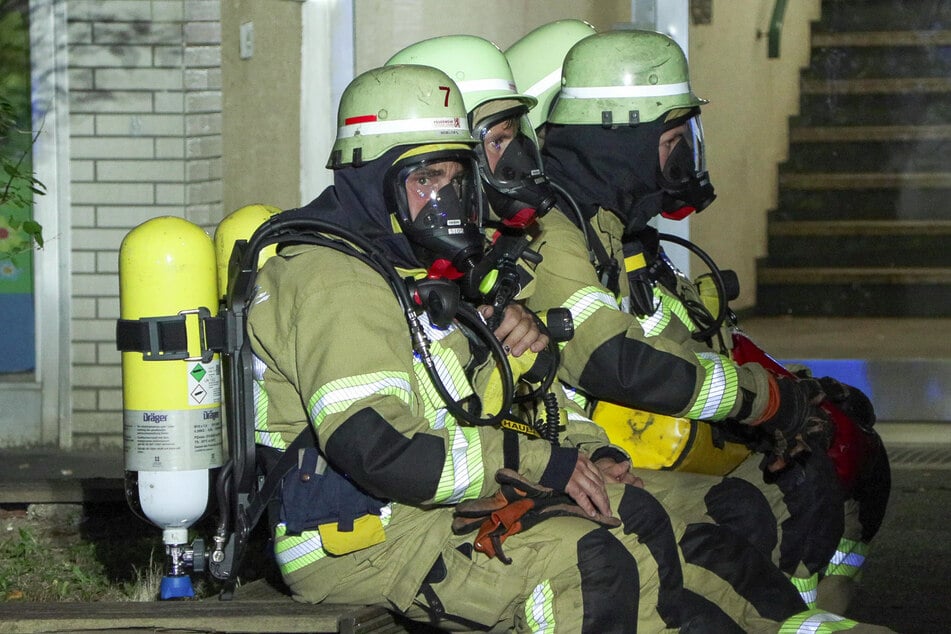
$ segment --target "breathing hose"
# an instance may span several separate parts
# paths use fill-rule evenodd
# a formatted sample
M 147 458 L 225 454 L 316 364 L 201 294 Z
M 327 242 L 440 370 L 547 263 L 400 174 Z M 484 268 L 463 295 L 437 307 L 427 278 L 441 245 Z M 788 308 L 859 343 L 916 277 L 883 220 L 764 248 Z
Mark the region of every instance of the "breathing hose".
M 466 411 L 450 393 L 439 374 L 431 352 L 429 342 L 419 321 L 414 302 L 405 281 L 394 267 L 374 245 L 363 237 L 338 225 L 314 218 L 283 219 L 277 214 L 264 223 L 249 240 L 244 265 L 253 266 L 261 249 L 276 243 L 304 243 L 329 247 L 360 260 L 384 277 L 397 299 L 407 322 L 414 348 L 419 355 L 428 375 L 451 415 L 472 425 L 499 425 L 508 413 L 514 398 L 514 379 L 504 349 L 475 309 L 464 303 L 460 304 L 457 316 L 487 344 L 502 373 L 502 398 L 499 412 L 484 418 Z
M 719 332 L 728 311 L 727 305 L 728 299 L 724 281 L 721 272 L 711 257 L 697 245 L 686 239 L 675 235 L 662 233 L 657 236 L 662 241 L 670 242 L 682 246 L 702 260 L 709 270 L 716 290 L 718 303 L 716 315 L 712 315 L 708 309 L 701 303 L 681 298 L 694 320 L 701 329 L 692 335 L 697 341 L 705 341 Z

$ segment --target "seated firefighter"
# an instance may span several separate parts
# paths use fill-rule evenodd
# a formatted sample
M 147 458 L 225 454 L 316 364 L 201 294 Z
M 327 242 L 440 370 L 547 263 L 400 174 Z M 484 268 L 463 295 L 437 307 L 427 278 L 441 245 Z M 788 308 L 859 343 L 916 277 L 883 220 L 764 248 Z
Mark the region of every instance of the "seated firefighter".
M 262 266 L 247 329 L 258 361 L 257 435 L 260 443 L 282 451 L 309 425 L 315 429 L 320 451 L 303 451 L 300 466 L 285 482 L 280 520 L 275 527 L 275 553 L 282 575 L 295 597 L 304 602 L 339 602 L 384 605 L 415 619 L 471 629 L 583 631 L 635 631 L 638 605 L 638 560 L 604 527 L 606 504 L 597 469 L 584 452 L 502 432 L 497 426 L 464 425 L 461 416 L 478 417 L 479 413 L 451 412 L 444 398 L 464 400 L 493 363 L 466 335 L 470 328 L 400 304 L 388 279 L 372 265 L 341 250 L 310 245 L 289 245 Z M 352 82 L 341 98 L 338 137 L 331 160 L 336 184 L 301 212 L 317 214 L 369 240 L 403 276 L 422 276 L 433 264 L 460 269 L 483 251 L 477 170 L 465 110 L 455 84 L 439 70 L 399 65 L 366 72 Z M 453 510 L 460 502 L 488 497 L 500 489 L 495 473 L 506 466 L 539 486 L 571 493 L 591 510 L 554 518 L 505 540 L 504 553 L 510 564 L 472 552 L 473 534 L 453 534 Z M 507 317 L 512 335 L 504 341 L 516 353 L 529 342 L 521 320 Z M 414 349 L 405 312 L 411 312 L 426 354 Z M 651 557 L 644 546 L 638 556 Z
M 566 306 L 575 314 L 575 337 L 564 345 L 561 379 L 598 400 L 592 415 L 641 465 L 722 473 L 755 484 L 770 502 L 782 534 L 770 550 L 808 603 L 836 612 L 844 611 L 867 545 L 880 524 L 888 497 L 888 458 L 871 425 L 874 419 L 868 399 L 831 378 L 795 381 L 763 356 L 744 353 L 750 343 L 726 316 L 724 296 L 706 305 L 713 274 L 691 282 L 670 264 L 649 221 L 660 214 L 677 220 L 710 204 L 715 196 L 704 164 L 700 109 L 706 102 L 692 93 L 686 57 L 668 36 L 648 31 L 620 31 L 582 37 L 554 22 L 527 35 L 506 53 L 519 80 L 532 87 L 562 66 L 550 52 L 566 49 L 562 84 L 551 84 L 538 98 L 553 105 L 535 114 L 545 126 L 544 171 L 560 188 L 557 206 L 575 222 L 553 212 L 543 219 L 544 231 L 536 241 L 544 258 L 535 271 L 536 289 L 527 306 Z M 824 412 L 827 407 L 849 412 L 854 421 L 837 419 L 833 429 Z M 749 456 L 748 444 L 762 452 Z M 830 448 L 828 433 L 837 435 Z

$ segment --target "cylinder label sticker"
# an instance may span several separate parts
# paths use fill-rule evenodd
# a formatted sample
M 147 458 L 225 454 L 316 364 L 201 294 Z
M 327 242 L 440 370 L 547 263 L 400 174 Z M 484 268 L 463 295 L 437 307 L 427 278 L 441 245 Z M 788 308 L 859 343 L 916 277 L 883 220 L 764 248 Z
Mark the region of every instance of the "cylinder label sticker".
M 188 362 L 186 366 L 187 374 L 187 388 L 188 392 L 187 401 L 189 406 L 207 406 L 220 403 L 221 395 L 220 362 L 216 359 L 208 363 L 203 363 L 199 361 Z
M 126 470 L 143 471 L 170 471 L 207 469 L 222 466 L 223 459 L 221 412 L 217 404 L 213 407 L 193 410 L 125 410 L 123 427 L 125 466 Z

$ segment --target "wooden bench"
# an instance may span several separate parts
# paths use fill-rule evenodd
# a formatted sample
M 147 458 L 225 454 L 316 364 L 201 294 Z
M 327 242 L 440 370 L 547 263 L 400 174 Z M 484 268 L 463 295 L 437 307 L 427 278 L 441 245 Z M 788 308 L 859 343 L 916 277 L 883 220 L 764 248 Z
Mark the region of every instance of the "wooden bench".
M 387 610 L 375 607 L 327 604 L 309 605 L 295 602 L 262 579 L 240 587 L 232 601 L 221 601 L 216 598 L 197 601 L 184 601 L 64 603 L 8 602 L 0 604 L 0 633 L 29 633 L 120 632 L 124 634 L 154 632 L 209 633 L 265 633 L 356 634 L 366 632 L 377 634 L 403 634 L 417 630 L 403 625 Z

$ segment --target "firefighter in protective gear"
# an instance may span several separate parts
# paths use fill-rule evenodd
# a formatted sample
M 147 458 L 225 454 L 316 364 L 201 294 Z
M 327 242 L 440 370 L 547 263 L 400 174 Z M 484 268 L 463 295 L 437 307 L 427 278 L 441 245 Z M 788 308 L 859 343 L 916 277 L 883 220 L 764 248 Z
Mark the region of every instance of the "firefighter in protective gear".
M 546 218 L 537 285 L 529 305 L 560 305 L 572 308 L 577 335 L 563 346 L 562 379 L 595 397 L 634 408 L 699 421 L 737 421 L 768 432 L 769 450 L 784 458 L 802 448 L 798 440 L 813 414 L 807 391 L 791 381 L 776 381 L 759 366 L 733 364 L 726 351 L 715 352 L 691 339 L 698 328 L 678 294 L 629 271 L 626 280 L 619 276 L 625 261 L 645 260 L 644 252 L 659 261 L 656 240 L 646 222 L 662 212 L 678 218 L 708 205 L 714 196 L 703 161 L 702 131 L 698 117 L 701 100 L 691 92 L 684 55 L 672 40 L 654 32 L 628 32 L 592 35 L 574 46 L 565 61 L 563 88 L 552 111 L 543 154 L 547 174 L 577 202 L 582 219 L 577 221 L 592 239 L 587 246 L 576 228 L 553 213 Z M 764 486 L 756 457 L 730 473 L 759 485 L 774 503 L 784 534 L 776 560 L 789 574 L 799 571 L 804 598 L 814 600 L 814 583 L 834 549 L 841 530 L 841 494 L 821 447 L 813 455 L 767 475 L 779 488 Z M 549 43 L 518 43 L 522 50 L 536 44 L 547 51 Z M 588 260 L 594 252 L 599 274 L 594 274 Z M 564 195 L 558 206 L 569 208 Z M 617 297 L 625 311 L 617 311 Z
M 696 615 L 697 620 L 728 616 L 743 628 L 756 628 L 753 623 L 745 621 L 749 598 L 774 583 L 788 592 L 793 589 L 756 555 L 752 555 L 747 537 L 764 544 L 776 543 L 775 524 L 762 494 L 743 480 L 713 478 L 696 475 L 637 470 L 633 473 L 663 505 L 674 521 L 685 559 L 682 573 L 670 556 L 657 560 L 661 580 L 682 575 L 689 594 L 703 599 L 681 607 L 683 625 Z M 507 62 L 495 45 L 484 39 L 466 35 L 436 37 L 412 45 L 395 54 L 388 63 L 428 64 L 462 80 L 459 84 L 472 124 L 485 190 L 498 196 L 507 196 L 523 210 L 527 201 L 543 199 L 555 195 L 541 175 L 536 142 L 524 115 L 534 100 L 515 92 Z M 767 606 L 752 599 L 755 609 L 780 621 L 802 611 L 802 604 L 788 595 L 789 601 Z M 724 580 L 709 574 L 709 570 L 720 570 L 729 564 L 762 569 L 762 576 L 739 575 Z M 625 512 L 626 503 L 612 507 L 624 523 L 626 532 L 638 533 L 633 513 Z M 532 231 L 535 218 L 543 225 L 548 216 L 522 214 L 516 226 Z M 605 476 L 630 474 L 626 458 L 621 465 L 607 461 Z M 494 212 L 512 227 L 511 205 L 504 205 Z M 511 164 L 531 166 L 517 174 L 534 174 L 534 178 L 513 178 Z M 717 617 L 711 617 L 706 600 L 719 605 Z M 658 613 L 672 608 L 659 597 Z
M 308 245 L 286 245 L 263 265 L 248 322 L 249 337 L 257 360 L 257 439 L 280 452 L 308 425 L 315 429 L 320 453 L 304 450 L 299 466 L 285 479 L 275 531 L 275 553 L 284 579 L 299 601 L 375 604 L 398 610 L 413 619 L 464 628 L 527 631 L 634 631 L 638 620 L 639 585 L 656 594 L 658 583 L 638 574 L 640 563 L 652 558 L 647 546 L 627 547 L 598 523 L 578 516 L 557 516 L 507 538 L 503 549 L 511 564 L 472 552 L 471 536 L 452 533 L 454 506 L 463 501 L 492 495 L 499 488 L 493 475 L 507 464 L 528 480 L 567 493 L 592 515 L 606 503 L 592 459 L 599 459 L 597 442 L 583 451 L 517 435 L 514 449 L 498 428 L 466 426 L 450 414 L 414 351 L 398 301 L 379 273 L 364 262 L 334 249 Z M 330 160 L 335 184 L 304 208 L 283 213 L 323 218 L 369 238 L 404 276 L 424 277 L 434 258 L 455 262 L 475 256 L 484 239 L 478 230 L 480 198 L 472 139 L 459 91 L 450 77 L 432 68 L 402 65 L 368 71 L 352 81 L 340 99 L 337 140 Z M 492 366 L 462 328 L 436 325 L 421 308 L 418 316 L 440 376 L 453 396 L 465 400 Z M 629 486 L 656 532 L 665 533 L 666 516 L 651 514 L 649 494 Z M 590 422 L 591 438 L 604 437 Z
M 541 159 L 533 128 L 527 114 L 537 101 L 534 97 L 516 92 L 514 79 L 505 57 L 495 44 L 480 37 L 468 35 L 455 35 L 428 39 L 406 47 L 392 56 L 386 64 L 420 64 L 438 68 L 456 80 L 463 97 L 473 135 L 480 141 L 475 149 L 479 157 L 485 193 L 492 211 L 512 226 L 527 226 L 537 217 L 545 214 L 554 204 L 554 198 L 541 171 Z M 491 128 L 493 137 L 488 137 Z

